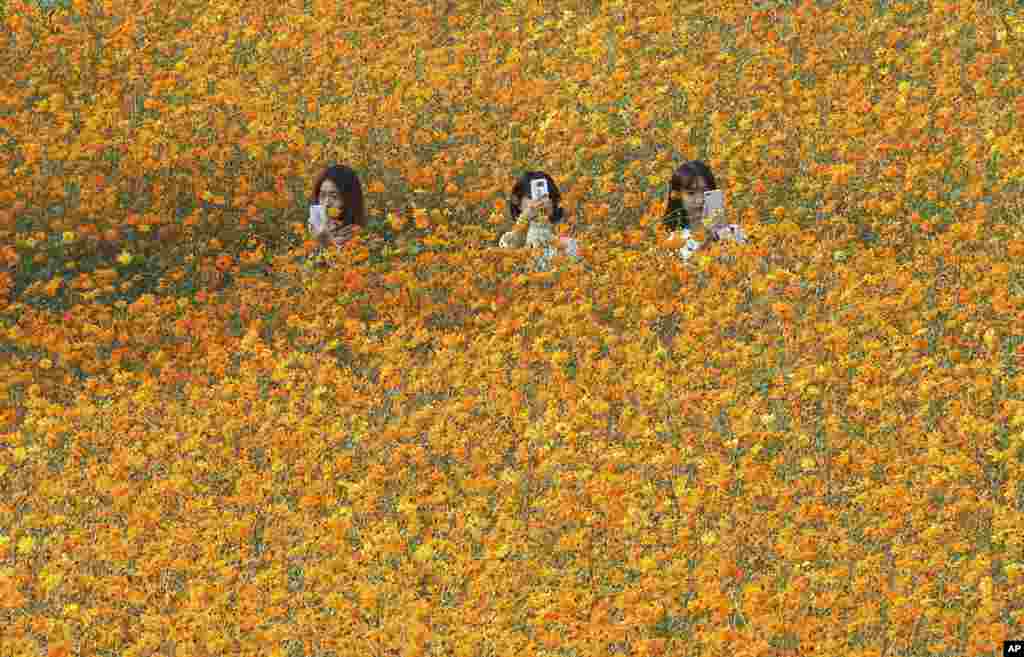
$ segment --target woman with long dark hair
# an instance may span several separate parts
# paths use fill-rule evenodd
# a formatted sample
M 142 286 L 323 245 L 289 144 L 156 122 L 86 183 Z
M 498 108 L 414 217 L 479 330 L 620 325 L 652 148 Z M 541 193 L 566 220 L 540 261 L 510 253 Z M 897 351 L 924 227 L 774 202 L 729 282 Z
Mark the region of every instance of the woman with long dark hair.
M 512 231 L 504 233 L 499 240 L 499 245 L 503 248 L 520 248 L 524 246 L 541 251 L 536 263 L 538 270 L 544 271 L 549 269 L 551 259 L 560 253 L 577 258 L 578 248 L 575 240 L 568 237 L 555 237 L 554 228 L 564 217 L 564 210 L 561 206 L 561 194 L 554 180 L 547 173 L 539 171 L 528 171 L 517 180 L 510 193 L 508 204 L 510 217 L 516 224 Z M 531 191 L 533 183 L 542 180 L 546 182 L 547 193 L 541 197 L 534 199 Z
M 707 165 L 698 159 L 684 163 L 674 171 L 669 182 L 669 196 L 663 223 L 666 229 L 673 231 L 695 228 L 691 223 L 700 219 L 703 208 L 703 196 L 704 192 L 718 189 L 717 181 Z
M 698 159 L 684 163 L 674 171 L 669 183 L 669 196 L 665 214 L 662 221 L 664 227 L 675 237 L 680 237 L 683 241 L 683 246 L 678 251 L 678 256 L 687 261 L 696 250 L 721 241 L 747 242 L 747 236 L 739 225 L 727 223 L 724 214 L 712 217 L 703 242 L 694 239 L 693 235 L 702 219 L 705 192 L 718 189 L 718 184 L 709 167 Z
M 309 224 L 310 231 L 324 246 L 328 245 L 341 246 L 351 240 L 358 230 L 366 227 L 367 219 L 361 184 L 355 172 L 349 167 L 342 165 L 331 165 L 319 174 L 314 182 L 309 206 L 320 205 L 326 207 L 326 222 L 322 225 L 316 225 L 311 216 Z

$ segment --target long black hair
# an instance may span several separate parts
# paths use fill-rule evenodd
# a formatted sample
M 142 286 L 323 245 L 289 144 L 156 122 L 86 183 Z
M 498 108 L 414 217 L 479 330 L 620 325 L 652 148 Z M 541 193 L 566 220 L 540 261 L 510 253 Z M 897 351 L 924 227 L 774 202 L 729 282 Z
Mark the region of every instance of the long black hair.
M 314 182 L 310 204 L 315 205 L 319 203 L 320 190 L 324 180 L 331 180 L 338 189 L 343 201 L 343 207 L 342 212 L 344 225 L 357 225 L 365 227 L 367 223 L 366 213 L 361 185 L 357 175 L 350 167 L 335 164 L 327 168 L 317 176 Z
M 561 194 L 553 179 L 546 172 L 528 171 L 517 180 L 511 191 L 508 205 L 511 219 L 516 220 L 521 212 L 520 199 L 529 193 L 531 180 L 542 179 L 547 180 L 549 194 L 552 204 L 551 224 L 558 224 L 564 216 L 564 209 L 560 206 Z
M 669 195 L 665 214 L 662 221 L 664 227 L 669 230 L 689 229 L 691 218 L 687 216 L 684 204 L 679 196 L 683 190 L 693 189 L 699 177 L 706 181 L 708 191 L 718 189 L 717 182 L 709 167 L 703 162 L 698 160 L 693 160 L 685 163 L 675 170 L 669 182 Z

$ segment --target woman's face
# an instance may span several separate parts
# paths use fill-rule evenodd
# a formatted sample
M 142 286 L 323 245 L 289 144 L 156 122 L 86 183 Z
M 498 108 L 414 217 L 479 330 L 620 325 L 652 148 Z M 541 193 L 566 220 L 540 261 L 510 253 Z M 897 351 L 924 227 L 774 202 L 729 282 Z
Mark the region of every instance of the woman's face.
M 692 221 L 701 217 L 704 203 L 704 192 L 708 190 L 707 181 L 701 176 L 697 176 L 691 180 L 689 185 L 684 187 L 681 192 L 682 201 L 686 211 L 688 219 Z
M 326 179 L 321 184 L 318 201 L 322 205 L 328 208 L 336 208 L 340 210 L 342 206 L 341 194 L 338 188 L 333 181 Z
M 534 217 L 546 216 L 550 221 L 554 211 L 552 202 L 549 196 L 536 201 L 532 201 L 529 194 L 524 194 L 520 199 L 519 207 L 523 213 L 530 204 L 540 206 L 535 213 Z

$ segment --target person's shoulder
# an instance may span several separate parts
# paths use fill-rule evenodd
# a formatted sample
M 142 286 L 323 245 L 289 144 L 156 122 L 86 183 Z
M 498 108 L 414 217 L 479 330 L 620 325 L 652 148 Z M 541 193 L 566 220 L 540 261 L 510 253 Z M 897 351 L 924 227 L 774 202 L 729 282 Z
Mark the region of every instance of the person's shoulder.
M 504 248 L 511 248 L 515 246 L 516 240 L 516 234 L 512 231 L 508 231 L 501 235 L 499 239 L 499 247 Z
M 726 226 L 726 234 L 735 240 L 740 241 L 750 241 L 750 234 L 738 224 L 733 223 Z

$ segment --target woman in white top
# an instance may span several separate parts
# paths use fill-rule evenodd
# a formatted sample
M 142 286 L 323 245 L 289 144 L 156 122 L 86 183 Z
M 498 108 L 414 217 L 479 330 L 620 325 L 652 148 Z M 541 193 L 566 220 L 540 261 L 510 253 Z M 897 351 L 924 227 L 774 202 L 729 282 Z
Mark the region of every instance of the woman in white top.
M 713 216 L 712 221 L 706 232 L 706 239 L 699 241 L 693 238 L 693 232 L 702 218 L 705 192 L 718 189 L 717 181 L 706 164 L 698 160 L 694 160 L 685 163 L 674 172 L 669 182 L 669 197 L 663 223 L 664 228 L 670 231 L 670 236 L 678 237 L 683 240 L 683 245 L 676 253 L 684 260 L 688 260 L 694 252 L 711 244 L 724 241 L 743 243 L 748 241 L 747 235 L 738 224 L 727 223 L 724 214 Z
M 541 251 L 536 260 L 536 266 L 539 271 L 546 271 L 550 269 L 551 259 L 557 255 L 562 254 L 578 258 L 578 246 L 574 238 L 556 236 L 555 228 L 564 216 L 564 210 L 560 205 L 561 195 L 554 181 L 546 172 L 529 171 L 517 180 L 511 192 L 508 205 L 511 219 L 518 223 L 512 231 L 504 233 L 499 240 L 499 246 L 503 248 L 518 248 L 525 247 Z M 532 198 L 535 181 L 544 181 L 548 190 L 538 198 Z
M 311 234 L 323 245 L 342 246 L 351 240 L 359 229 L 365 229 L 367 220 L 361 185 L 357 175 L 351 168 L 343 165 L 332 165 L 319 174 L 314 181 L 310 204 L 326 206 L 327 222 L 321 226 L 315 224 L 310 217 L 309 226 Z

